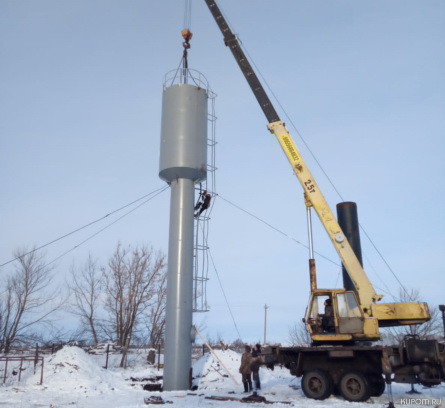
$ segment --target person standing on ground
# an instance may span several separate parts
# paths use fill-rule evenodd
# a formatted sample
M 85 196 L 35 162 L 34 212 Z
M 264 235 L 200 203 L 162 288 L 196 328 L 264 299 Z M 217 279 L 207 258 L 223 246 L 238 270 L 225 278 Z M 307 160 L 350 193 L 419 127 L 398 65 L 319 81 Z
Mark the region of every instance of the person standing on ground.
M 252 391 L 252 387 L 251 370 L 250 366 L 252 358 L 251 352 L 251 348 L 249 345 L 245 345 L 245 350 L 241 358 L 241 364 L 239 370 L 242 376 L 242 380 L 244 387 L 244 392 L 246 393 Z
M 253 377 L 254 391 L 260 390 L 261 388 L 259 373 L 259 369 L 262 361 L 261 354 L 261 344 L 257 344 L 253 346 L 251 363 L 250 366 L 252 373 Z

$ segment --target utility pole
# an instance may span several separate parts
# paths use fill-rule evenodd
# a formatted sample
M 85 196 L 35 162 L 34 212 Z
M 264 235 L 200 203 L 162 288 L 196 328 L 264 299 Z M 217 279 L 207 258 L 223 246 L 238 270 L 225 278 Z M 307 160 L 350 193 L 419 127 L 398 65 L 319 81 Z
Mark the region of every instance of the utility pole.
M 267 325 L 267 309 L 269 308 L 266 303 L 264 306 L 264 340 L 263 344 L 266 345 L 266 341 Z

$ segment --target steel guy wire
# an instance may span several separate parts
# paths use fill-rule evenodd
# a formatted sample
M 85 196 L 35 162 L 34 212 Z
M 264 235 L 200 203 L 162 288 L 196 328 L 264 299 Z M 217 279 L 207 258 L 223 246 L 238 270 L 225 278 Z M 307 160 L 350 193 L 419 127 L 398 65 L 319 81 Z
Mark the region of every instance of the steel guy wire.
M 259 221 L 280 234 L 302 246 L 308 249 L 308 246 L 299 241 L 295 238 L 289 235 L 278 228 L 274 226 L 268 222 L 234 203 L 219 194 L 217 195 L 224 201 L 255 219 Z M 337 266 L 341 266 L 341 265 L 329 258 L 320 253 L 315 251 L 315 253 L 324 259 L 328 261 Z
M 27 253 L 21 254 L 15 258 L 0 264 L 0 268 L 9 264 L 17 260 L 22 257 L 30 254 L 37 251 L 49 246 L 61 240 L 97 223 L 118 212 L 123 210 L 136 203 L 154 194 L 157 195 L 169 187 L 168 186 L 164 186 L 153 191 L 115 210 L 114 210 L 102 217 L 86 224 L 83 226 L 78 228 L 55 239 L 38 247 L 33 249 Z
M 79 243 L 69 250 L 63 253 L 45 265 L 47 266 L 55 262 L 64 256 L 73 251 L 85 243 L 113 225 L 145 204 L 150 201 L 157 196 L 164 192 L 164 191 L 170 187 L 167 185 L 151 197 L 141 203 L 115 220 L 104 227 L 84 240 Z

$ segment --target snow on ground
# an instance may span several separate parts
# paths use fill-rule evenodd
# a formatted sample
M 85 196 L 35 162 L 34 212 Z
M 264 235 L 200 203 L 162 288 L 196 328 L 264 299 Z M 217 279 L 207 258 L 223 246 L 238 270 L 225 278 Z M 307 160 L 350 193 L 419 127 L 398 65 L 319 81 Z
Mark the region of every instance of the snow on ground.
M 215 351 L 217 358 L 210 354 L 205 355 L 195 362 L 193 369 L 194 383 L 199 388 L 193 392 L 152 392 L 144 391 L 140 382 L 130 381 L 131 377 L 140 379 L 162 375 L 161 371 L 146 362 L 146 353 L 133 354 L 129 356 L 127 369 L 118 368 L 121 355 L 110 355 L 109 370 L 104 369 L 105 355 L 90 355 L 79 348 L 66 346 L 55 354 L 45 357 L 43 384 L 40 385 L 40 367 L 34 372 L 32 364 L 24 364 L 20 383 L 18 379 L 19 362 L 9 363 L 7 380 L 0 387 L 0 406 L 15 408 L 59 407 L 130 408 L 153 406 L 144 404 L 144 397 L 156 396 L 172 403 L 165 406 L 177 408 L 208 407 L 232 408 L 246 405 L 236 401 L 227 402 L 205 399 L 210 396 L 226 396 L 240 398 L 247 396 L 242 393 L 241 377 L 238 373 L 241 355 L 231 350 Z M 386 394 L 365 403 L 349 403 L 338 397 L 333 396 L 323 401 L 316 401 L 305 398 L 300 387 L 300 380 L 292 377 L 286 369 L 277 367 L 273 371 L 262 368 L 260 372 L 262 387 L 261 394 L 269 401 L 278 401 L 273 406 L 279 408 L 289 407 L 328 408 L 355 408 L 384 407 L 388 406 Z M 415 388 L 423 393 L 412 395 L 406 393 L 411 387 L 395 384 L 393 388 L 396 406 L 411 407 L 445 407 L 445 385 L 432 389 L 425 389 L 420 386 Z M 250 403 L 251 407 L 267 407 L 266 403 Z M 4 361 L 0 365 L 0 376 L 3 381 Z

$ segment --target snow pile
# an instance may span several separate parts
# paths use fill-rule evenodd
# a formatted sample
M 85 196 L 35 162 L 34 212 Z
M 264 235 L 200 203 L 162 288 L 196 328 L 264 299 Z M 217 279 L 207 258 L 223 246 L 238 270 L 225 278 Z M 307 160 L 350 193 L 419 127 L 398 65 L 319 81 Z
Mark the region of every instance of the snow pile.
M 146 393 L 139 384 L 135 384 L 127 379 L 142 372 L 141 354 L 137 356 L 138 363 L 134 362 L 134 366 L 131 370 L 117 369 L 107 370 L 103 368 L 104 358 L 98 360 L 98 356 L 90 355 L 78 347 L 66 346 L 51 356 L 45 356 L 43 374 L 43 384 L 40 386 L 40 364 L 37 365 L 35 375 L 32 368 L 22 373 L 20 382 L 15 381 L 8 386 L 4 386 L 0 391 L 0 405 L 17 408 L 47 406 L 52 407 L 71 406 L 87 408 L 93 406 L 97 408 L 124 407 L 127 400 L 132 400 L 140 403 Z M 150 375 L 153 369 L 145 363 L 144 375 Z M 115 355 L 113 359 L 119 359 L 122 355 Z M 132 406 L 141 406 L 137 404 Z
M 56 390 L 60 392 L 71 392 L 75 391 L 92 395 L 102 393 L 114 388 L 113 384 L 116 378 L 115 374 L 102 368 L 95 363 L 87 353 L 80 348 L 73 346 L 65 346 L 56 353 L 45 359 L 43 377 L 43 385 L 45 389 Z M 35 385 L 40 383 L 40 373 L 38 369 L 36 374 L 25 380 L 25 385 Z

